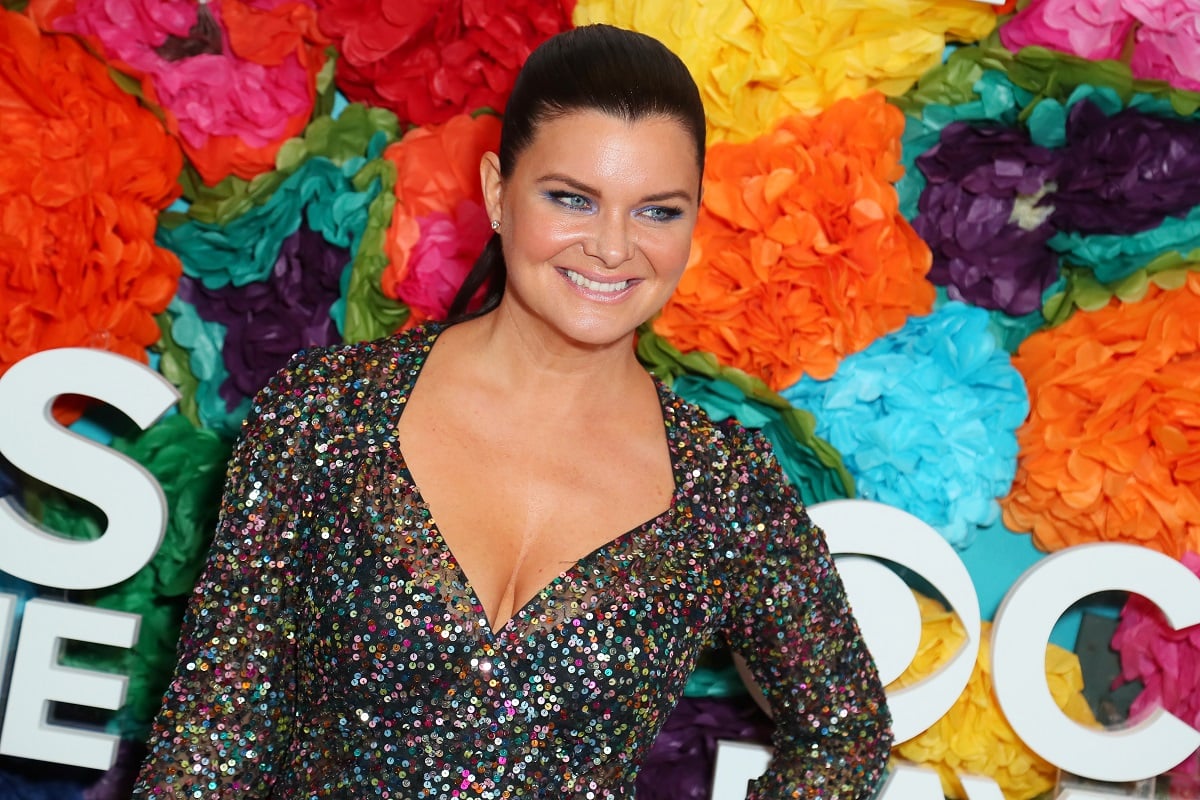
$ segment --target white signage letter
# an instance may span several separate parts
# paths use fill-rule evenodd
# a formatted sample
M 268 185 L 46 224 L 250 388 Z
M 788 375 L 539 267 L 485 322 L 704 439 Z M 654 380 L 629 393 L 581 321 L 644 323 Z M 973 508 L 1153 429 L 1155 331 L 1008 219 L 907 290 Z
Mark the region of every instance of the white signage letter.
M 26 519 L 8 499 L 0 499 L 0 570 L 31 582 L 69 589 L 91 589 L 113 585 L 134 574 L 149 561 L 161 543 L 166 521 L 166 504 L 157 481 L 139 465 L 120 454 L 63 428 L 52 419 L 49 406 L 58 395 L 72 393 L 96 398 L 117 407 L 143 429 L 150 426 L 178 400 L 178 391 L 161 376 L 134 360 L 105 351 L 79 348 L 64 348 L 36 353 L 15 364 L 0 380 L 0 451 L 17 469 L 97 505 L 107 517 L 106 533 L 92 542 L 78 542 L 46 532 Z
M 1048 556 L 1033 566 L 1010 588 L 994 620 L 992 642 L 994 691 L 1005 716 L 1023 742 L 1036 753 L 1066 771 L 1107 783 L 1139 780 L 1168 771 L 1200 747 L 1200 732 L 1160 708 L 1135 725 L 1108 732 L 1085 727 L 1065 717 L 1053 700 L 1045 676 L 1045 648 L 1055 622 L 1074 602 L 1095 593 L 1113 590 L 1135 592 L 1157 604 L 1173 628 L 1179 629 L 1200 623 L 1200 579 L 1180 563 L 1154 550 L 1126 544 L 1099 543 L 1077 546 Z
M 53 725 L 47 719 L 50 701 L 56 701 L 113 710 L 119 709 L 124 699 L 128 678 L 67 667 L 59 664 L 63 640 L 68 639 L 128 648 L 136 642 L 139 616 L 42 599 L 33 599 L 26 602 L 0 745 L 0 754 L 103 770 L 115 763 L 119 737 L 98 732 Z

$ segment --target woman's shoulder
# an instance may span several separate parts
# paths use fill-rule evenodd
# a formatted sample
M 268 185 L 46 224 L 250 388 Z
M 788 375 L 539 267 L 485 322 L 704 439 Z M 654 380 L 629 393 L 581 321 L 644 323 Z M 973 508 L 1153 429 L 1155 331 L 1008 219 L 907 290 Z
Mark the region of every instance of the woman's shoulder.
M 746 426 L 733 416 L 715 417 L 698 405 L 681 397 L 664 384 L 662 390 L 668 415 L 668 424 L 673 428 L 678 452 L 690 452 L 698 463 L 693 468 L 708 474 L 719 483 L 737 482 L 744 483 L 747 477 L 771 473 L 776 463 L 771 444 L 761 432 Z
M 409 373 L 423 360 L 440 330 L 439 326 L 428 325 L 416 327 L 374 340 L 346 343 L 303 349 L 294 354 L 278 376 L 294 386 L 318 390 L 323 396 L 331 393 L 336 396 L 348 391 L 358 392 L 379 381 L 394 382 L 397 376 Z
M 337 430 L 360 425 L 369 418 L 385 416 L 407 393 L 407 385 L 439 332 L 439 327 L 421 326 L 375 340 L 308 348 L 298 351 L 258 394 L 253 403 L 252 416 L 291 417 L 310 420 L 316 428 L 335 434 Z

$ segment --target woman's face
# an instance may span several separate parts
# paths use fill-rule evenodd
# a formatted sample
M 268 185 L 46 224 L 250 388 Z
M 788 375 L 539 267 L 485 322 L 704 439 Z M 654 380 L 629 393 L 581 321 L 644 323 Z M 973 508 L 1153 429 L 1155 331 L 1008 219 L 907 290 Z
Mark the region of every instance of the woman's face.
M 686 129 L 674 119 L 657 116 L 630 122 L 594 110 L 572 112 L 541 123 L 530 146 L 519 155 L 508 179 L 501 178 L 495 154 L 486 155 L 480 168 L 490 218 L 499 222 L 508 275 L 502 308 L 536 324 L 548 335 L 561 337 L 573 343 L 595 346 L 619 342 L 660 309 L 673 291 L 688 260 L 692 232 L 698 212 L 700 177 L 695 146 Z

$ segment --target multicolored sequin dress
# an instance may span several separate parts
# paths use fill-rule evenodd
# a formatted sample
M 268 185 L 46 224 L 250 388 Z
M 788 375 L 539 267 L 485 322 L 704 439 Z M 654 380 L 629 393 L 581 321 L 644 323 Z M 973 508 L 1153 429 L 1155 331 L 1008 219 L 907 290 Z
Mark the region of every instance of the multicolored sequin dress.
M 431 326 L 380 341 L 301 353 L 257 398 L 234 458 L 213 551 L 185 621 L 176 676 L 167 693 L 134 796 L 184 798 L 346 798 L 632 798 L 638 765 L 679 696 L 701 651 L 721 641 L 743 655 L 767 695 L 777 723 L 772 766 L 751 788 L 751 798 L 865 798 L 872 794 L 891 745 L 884 695 L 820 533 L 785 480 L 765 441 L 733 423 L 718 423 L 659 385 L 676 487 L 669 509 L 593 551 L 555 579 L 500 628 L 493 630 L 406 468 L 396 433 L 398 419 L 439 329 Z

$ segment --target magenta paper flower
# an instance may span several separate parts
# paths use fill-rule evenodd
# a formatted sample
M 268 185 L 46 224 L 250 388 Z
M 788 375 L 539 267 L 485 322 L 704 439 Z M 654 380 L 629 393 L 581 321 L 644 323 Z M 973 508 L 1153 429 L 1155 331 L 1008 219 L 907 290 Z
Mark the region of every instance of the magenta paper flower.
M 454 216 L 441 212 L 432 212 L 418 219 L 420 237 L 412 250 L 406 275 L 396 288 L 397 296 L 424 319 L 444 320 L 454 297 L 491 234 L 489 219 L 482 205 L 472 200 L 464 200 L 457 205 Z
M 1001 39 L 1006 47 L 1015 51 L 1027 46 L 1040 46 L 1077 55 L 1090 60 L 1112 59 L 1119 56 L 1134 20 L 1125 9 L 1121 0 L 1034 0 L 999 30 Z
M 1131 705 L 1130 716 L 1135 718 L 1159 705 L 1193 727 L 1200 728 L 1200 646 L 1200 624 L 1177 631 L 1168 627 L 1161 611 L 1148 600 L 1132 593 L 1121 613 L 1121 619 L 1112 641 L 1112 648 L 1119 653 L 1122 669 L 1117 685 L 1140 680 L 1145 687 Z M 1200 577 L 1200 555 L 1187 551 L 1182 558 L 1182 563 Z
M 316 13 L 307 0 L 211 0 L 195 4 L 160 0 L 32 0 L 29 11 L 42 27 L 83 37 L 118 68 L 140 79 L 148 100 L 164 109 L 168 126 L 181 140 L 189 158 L 210 185 L 231 173 L 246 179 L 273 167 L 274 155 L 281 143 L 301 130 L 311 114 L 315 97 L 315 75 L 326 59 L 323 49 L 327 42 L 316 28 Z

